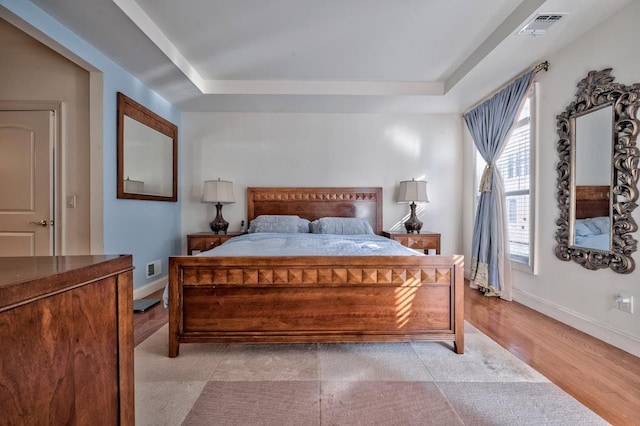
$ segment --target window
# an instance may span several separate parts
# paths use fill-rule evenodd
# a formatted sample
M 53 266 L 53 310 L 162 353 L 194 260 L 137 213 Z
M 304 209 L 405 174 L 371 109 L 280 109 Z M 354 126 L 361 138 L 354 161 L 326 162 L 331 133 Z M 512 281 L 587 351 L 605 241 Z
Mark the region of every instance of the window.
M 533 201 L 535 176 L 530 172 L 535 169 L 532 161 L 535 157 L 535 85 L 526 98 L 512 130 L 509 140 L 496 164 L 503 178 L 504 183 L 509 231 L 510 254 L 512 262 L 520 264 L 533 273 L 534 223 L 533 217 L 534 207 Z M 478 183 L 486 163 L 478 153 L 477 157 Z
M 508 202 L 508 213 L 509 223 L 512 224 L 517 222 L 518 215 L 517 214 L 517 201 L 514 199 L 509 199 Z

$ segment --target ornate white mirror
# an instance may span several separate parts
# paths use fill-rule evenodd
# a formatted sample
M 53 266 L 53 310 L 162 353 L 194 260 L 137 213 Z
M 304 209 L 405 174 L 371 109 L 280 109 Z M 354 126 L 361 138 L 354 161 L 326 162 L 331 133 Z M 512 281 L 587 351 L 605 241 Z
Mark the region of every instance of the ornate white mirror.
M 640 124 L 637 113 L 640 102 L 640 85 L 626 86 L 614 82 L 610 68 L 599 71 L 592 71 L 579 83 L 576 98 L 557 119 L 559 140 L 557 146 L 560 158 L 557 168 L 558 176 L 557 197 L 560 213 L 556 235 L 556 256 L 564 261 L 572 260 L 589 269 L 610 268 L 615 272 L 628 273 L 634 270 L 635 264 L 630 255 L 637 250 L 637 242 L 631 234 L 637 230 L 637 225 L 631 215 L 636 206 L 638 195 L 637 187 L 640 152 L 635 144 Z

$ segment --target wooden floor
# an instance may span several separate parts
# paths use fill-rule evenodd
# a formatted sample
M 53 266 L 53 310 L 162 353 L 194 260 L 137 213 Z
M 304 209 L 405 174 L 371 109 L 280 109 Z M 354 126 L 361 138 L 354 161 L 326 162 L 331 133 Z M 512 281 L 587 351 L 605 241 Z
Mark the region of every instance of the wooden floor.
M 134 312 L 134 345 L 135 347 L 164 325 L 168 323 L 168 309 L 165 309 L 161 302 L 142 313 Z M 144 298 L 145 299 L 158 299 L 162 300 L 163 290 L 158 291 Z
M 607 421 L 615 425 L 640 425 L 640 358 L 634 356 L 515 302 L 506 302 L 496 298 L 483 296 L 480 292 L 469 288 L 467 283 L 465 290 L 465 319 L 485 334 L 518 357 Z
M 615 425 L 640 425 L 640 358 L 636 357 L 519 304 L 486 297 L 477 291 L 469 288 L 467 283 L 465 290 L 465 319 L 480 330 L 609 422 Z M 136 313 L 134 317 L 134 339 L 136 346 L 167 322 L 167 310 L 159 304 L 143 313 Z M 161 298 L 162 291 L 149 295 L 149 298 Z

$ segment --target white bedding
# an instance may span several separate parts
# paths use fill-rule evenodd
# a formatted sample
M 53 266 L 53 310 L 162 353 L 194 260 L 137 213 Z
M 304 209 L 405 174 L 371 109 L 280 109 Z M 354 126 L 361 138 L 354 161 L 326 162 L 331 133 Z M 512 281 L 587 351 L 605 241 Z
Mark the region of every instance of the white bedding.
M 233 238 L 221 245 L 211 250 L 200 253 L 200 256 L 327 256 L 342 255 L 346 256 L 371 255 L 390 255 L 405 256 L 420 255 L 424 253 L 410 249 L 391 239 L 371 234 L 348 235 L 299 233 L 252 233 Z
M 595 249 L 607 251 L 610 250 L 610 238 L 609 234 L 611 229 L 609 217 L 593 217 L 591 218 L 579 219 L 575 221 L 575 232 L 574 245 L 579 247 Z
M 608 233 L 606 234 L 599 234 L 595 235 L 583 236 L 575 235 L 575 246 L 600 250 L 606 251 L 610 251 L 610 238 Z

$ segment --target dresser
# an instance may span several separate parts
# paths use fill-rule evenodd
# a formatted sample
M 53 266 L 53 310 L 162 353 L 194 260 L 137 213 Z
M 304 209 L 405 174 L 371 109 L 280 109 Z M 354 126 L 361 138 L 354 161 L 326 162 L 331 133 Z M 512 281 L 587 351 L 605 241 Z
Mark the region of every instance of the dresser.
M 200 232 L 200 233 L 187 234 L 187 251 L 188 255 L 192 255 L 194 251 L 200 252 L 209 250 L 220 245 L 226 241 L 237 236 L 245 234 L 238 232 L 230 232 L 226 234 L 221 233 L 217 234 L 213 232 Z
M 417 233 L 395 232 L 390 232 L 384 231 L 382 234 L 383 236 L 397 241 L 407 247 L 414 249 L 424 250 L 425 254 L 428 254 L 428 250 L 432 249 L 436 250 L 436 254 L 440 255 L 440 234 L 426 231 L 416 234 Z
M 75 424 L 134 425 L 134 418 L 132 256 L 95 256 L 19 257 L 0 258 L 0 381 L 0 411 L 3 424 Z

